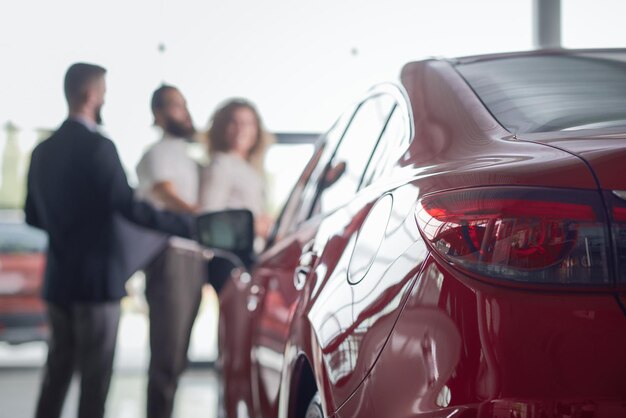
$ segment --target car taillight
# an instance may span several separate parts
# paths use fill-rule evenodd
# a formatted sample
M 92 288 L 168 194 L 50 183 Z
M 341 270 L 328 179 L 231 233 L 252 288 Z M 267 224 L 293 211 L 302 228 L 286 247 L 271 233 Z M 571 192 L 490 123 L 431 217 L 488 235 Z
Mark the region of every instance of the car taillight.
M 419 201 L 416 212 L 416 220 L 421 231 L 434 250 L 454 265 L 478 276 L 524 282 L 560 284 L 610 284 L 607 223 L 604 218 L 602 202 L 598 193 L 585 191 L 524 188 L 501 188 L 497 187 L 447 192 L 426 196 Z
M 610 202 L 612 216 L 613 230 L 613 240 L 616 257 L 616 262 L 617 280 L 622 283 L 626 283 L 626 191 L 615 191 L 605 199 Z

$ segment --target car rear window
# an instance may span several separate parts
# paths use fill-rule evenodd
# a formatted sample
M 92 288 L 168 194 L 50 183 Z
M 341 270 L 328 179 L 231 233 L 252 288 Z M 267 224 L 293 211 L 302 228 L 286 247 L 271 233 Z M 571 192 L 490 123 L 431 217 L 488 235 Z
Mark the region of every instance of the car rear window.
M 626 54 L 607 54 L 602 56 L 584 55 L 549 55 L 505 58 L 457 65 L 456 68 L 469 84 L 496 119 L 508 130 L 513 133 L 543 132 L 617 125 L 626 125 L 626 61 Z

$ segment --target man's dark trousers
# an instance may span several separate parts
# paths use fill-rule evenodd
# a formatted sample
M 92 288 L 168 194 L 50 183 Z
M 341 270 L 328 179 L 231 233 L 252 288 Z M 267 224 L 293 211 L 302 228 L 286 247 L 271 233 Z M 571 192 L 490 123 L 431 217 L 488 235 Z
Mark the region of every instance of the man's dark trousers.
M 65 397 L 75 369 L 81 374 L 78 418 L 98 418 L 104 415 L 106 397 L 110 384 L 120 313 L 119 301 L 101 303 L 75 304 L 69 307 L 63 307 L 48 303 L 48 312 L 49 322 L 52 329 L 49 345 L 48 357 L 35 418 L 58 418 L 61 414 Z
M 187 355 L 192 329 L 202 299 L 202 289 L 206 281 L 206 265 L 201 255 L 201 248 L 195 243 L 177 238 L 172 238 L 169 246 L 146 270 L 146 297 L 149 305 L 150 333 L 150 346 L 151 352 L 147 396 L 147 418 L 171 418 L 173 410 L 175 395 L 180 377 L 187 365 Z

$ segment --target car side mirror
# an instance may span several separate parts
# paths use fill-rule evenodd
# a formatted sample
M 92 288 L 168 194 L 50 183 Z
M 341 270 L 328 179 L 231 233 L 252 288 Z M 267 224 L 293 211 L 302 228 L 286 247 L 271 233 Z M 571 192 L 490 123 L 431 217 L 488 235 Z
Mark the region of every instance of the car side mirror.
M 226 210 L 206 213 L 198 216 L 196 224 L 197 228 L 197 237 L 200 244 L 211 249 L 222 250 L 236 255 L 243 263 L 247 267 L 251 264 L 253 256 L 254 234 L 254 222 L 252 213 L 249 210 L 239 209 Z

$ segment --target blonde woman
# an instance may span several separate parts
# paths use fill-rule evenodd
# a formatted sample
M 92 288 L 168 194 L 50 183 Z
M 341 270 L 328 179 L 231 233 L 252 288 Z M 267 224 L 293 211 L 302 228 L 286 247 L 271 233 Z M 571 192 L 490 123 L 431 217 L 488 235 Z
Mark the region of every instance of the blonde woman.
M 250 209 L 255 217 L 255 233 L 262 238 L 267 237 L 271 222 L 266 212 L 267 206 L 263 162 L 267 148 L 273 141 L 273 137 L 265 131 L 258 112 L 253 104 L 243 99 L 231 99 L 218 108 L 211 119 L 211 124 L 208 134 L 208 142 L 210 163 L 201 176 L 200 199 L 200 206 L 203 211 L 211 211 L 227 209 Z

